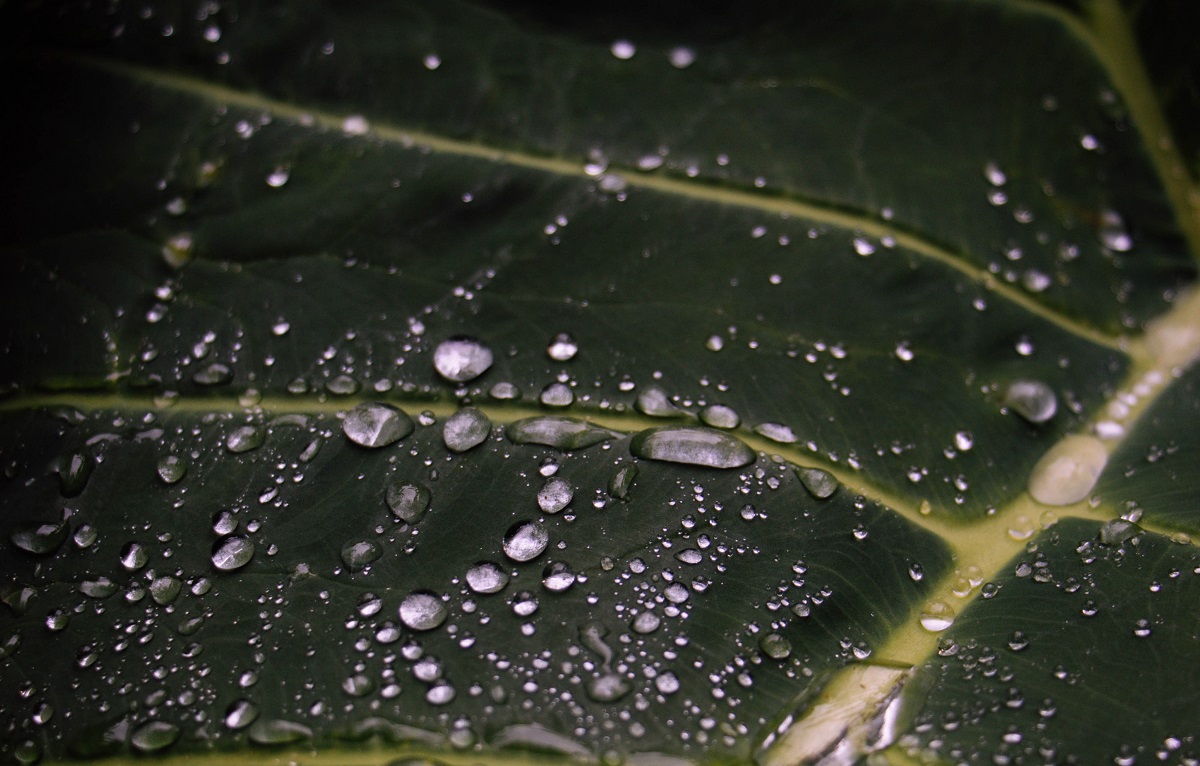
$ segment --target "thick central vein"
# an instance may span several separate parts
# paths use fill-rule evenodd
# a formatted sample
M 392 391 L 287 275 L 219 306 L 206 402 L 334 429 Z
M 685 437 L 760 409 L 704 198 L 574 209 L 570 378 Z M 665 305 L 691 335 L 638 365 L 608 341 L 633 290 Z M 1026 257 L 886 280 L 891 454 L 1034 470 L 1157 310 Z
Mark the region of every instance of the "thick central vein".
M 608 171 L 620 177 L 626 187 L 716 204 L 745 208 L 830 225 L 864 236 L 893 241 L 897 245 L 954 270 L 1028 312 L 1103 347 L 1120 350 L 1124 341 L 1042 304 L 1018 288 L 996 279 L 992 272 L 969 263 L 960 254 L 918 234 L 902 229 L 874 214 L 846 210 L 814 200 L 806 200 L 791 196 L 773 196 L 741 187 L 700 182 L 666 174 L 649 174 L 630 169 L 624 172 Z M 122 76 L 224 105 L 256 110 L 323 129 L 341 131 L 349 114 L 335 114 L 212 83 L 196 77 L 93 58 L 81 58 L 82 63 Z M 582 161 L 531 154 L 471 141 L 460 140 L 391 124 L 371 122 L 369 131 L 373 139 L 402 146 L 534 170 L 550 174 L 592 180 Z

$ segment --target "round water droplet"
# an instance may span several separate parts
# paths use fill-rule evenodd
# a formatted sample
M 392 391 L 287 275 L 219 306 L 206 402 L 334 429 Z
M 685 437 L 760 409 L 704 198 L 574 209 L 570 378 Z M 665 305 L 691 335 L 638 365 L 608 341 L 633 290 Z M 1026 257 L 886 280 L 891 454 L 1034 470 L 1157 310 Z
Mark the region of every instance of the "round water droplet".
M 240 699 L 230 704 L 227 709 L 223 720 L 226 727 L 233 730 L 238 730 L 247 727 L 256 720 L 259 714 L 259 707 L 247 699 Z
M 350 396 L 358 392 L 361 387 L 360 383 L 354 378 L 345 374 L 340 374 L 330 379 L 325 382 L 325 389 L 330 393 L 336 396 Z
M 670 695 L 678 692 L 681 687 L 681 683 L 677 676 L 671 672 L 658 674 L 654 681 L 656 689 L 663 695 Z
M 674 604 L 678 604 L 683 603 L 688 600 L 690 594 L 686 586 L 678 582 L 672 582 L 664 590 L 664 595 L 668 601 Z
M 341 551 L 341 558 L 345 565 L 352 571 L 359 571 L 380 558 L 382 551 L 379 545 L 371 541 L 350 541 L 345 544 Z
M 388 404 L 376 402 L 359 404 L 347 413 L 342 424 L 343 432 L 353 442 L 363 447 L 376 448 L 387 446 L 409 435 L 415 428 L 413 421 L 403 410 Z
M 134 730 L 129 740 L 131 746 L 139 752 L 150 753 L 161 751 L 171 746 L 179 739 L 180 729 L 174 724 L 163 721 L 148 721 Z
M 643 611 L 637 615 L 631 623 L 631 627 L 634 632 L 641 634 L 650 634 L 657 630 L 661 624 L 661 618 L 653 612 L 647 611 Z
M 421 520 L 427 510 L 431 500 L 431 491 L 423 485 L 396 478 L 387 487 L 385 497 L 387 504 L 394 515 L 409 524 L 414 524 Z
M 149 560 L 149 555 L 144 546 L 134 540 L 124 545 L 120 553 L 120 562 L 122 567 L 130 572 L 137 571 L 145 567 Z
M 777 423 L 767 422 L 769 423 L 762 423 L 754 427 L 755 432 L 775 442 L 788 444 L 795 443 L 798 439 L 792 429 L 787 426 Z
M 168 455 L 159 461 L 157 467 L 157 472 L 160 480 L 169 485 L 177 483 L 186 475 L 187 463 L 182 459 L 174 455 Z
M 503 381 L 495 383 L 489 390 L 488 394 L 490 397 L 499 401 L 509 401 L 519 399 L 521 395 L 520 388 L 511 382 Z
M 253 558 L 255 551 L 255 545 L 248 538 L 238 535 L 232 535 L 216 541 L 213 546 L 211 558 L 212 562 L 217 569 L 224 571 L 233 571 L 245 566 Z
M 443 439 L 447 448 L 454 452 L 464 452 L 477 446 L 487 439 L 491 430 L 491 422 L 485 413 L 473 407 L 465 407 L 448 417 L 443 426 Z
M 624 697 L 632 690 L 632 687 L 622 676 L 610 672 L 590 679 L 586 685 L 586 694 L 594 701 L 603 703 L 614 702 Z
M 792 645 L 787 639 L 777 633 L 769 633 L 761 638 L 759 642 L 760 649 L 770 658 L 779 660 L 785 659 L 792 654 Z
M 574 489 L 568 481 L 556 477 L 552 477 L 546 481 L 537 496 L 537 502 L 540 509 L 545 513 L 552 514 L 560 512 L 572 502 Z
M 95 466 L 95 460 L 88 449 L 82 449 L 62 455 L 57 461 L 56 470 L 59 475 L 61 494 L 65 497 L 74 497 L 82 493 Z
M 558 333 L 550 342 L 547 348 L 547 354 L 551 360 L 563 362 L 568 361 L 574 358 L 578 352 L 578 346 L 570 334 L 565 333 Z
M 1103 442 L 1092 436 L 1070 435 L 1051 448 L 1035 465 L 1031 472 L 1028 484 L 1028 490 L 1031 497 L 1042 504 L 1056 506 L 1072 505 L 1087 498 L 1095 485 L 1107 461 L 1108 454 Z
M 539 607 L 538 601 L 535 595 L 528 591 L 519 591 L 514 596 L 511 602 L 511 607 L 514 614 L 520 617 L 526 617 L 531 616 L 536 613 Z
M 955 446 L 959 451 L 969 451 L 973 446 L 974 442 L 971 433 L 966 431 L 960 431 L 955 434 L 954 440 Z
M 723 432 L 703 427 L 667 426 L 644 430 L 633 437 L 630 444 L 630 452 L 638 457 L 654 460 L 718 468 L 738 468 L 754 462 L 756 454 L 741 441 Z
M 509 574 L 497 564 L 490 561 L 481 561 L 471 566 L 466 573 L 466 580 L 469 587 L 473 592 L 480 594 L 492 594 L 503 590 L 509 581 Z
M 542 583 L 545 588 L 552 592 L 564 592 L 576 583 L 576 575 L 568 563 L 556 561 L 548 564 L 543 570 Z
M 263 444 L 265 437 L 265 431 L 259 426 L 245 425 L 236 429 L 227 437 L 226 446 L 229 452 L 237 454 L 255 450 Z
M 827 499 L 835 493 L 839 486 L 839 482 L 833 474 L 818 468 L 794 466 L 793 470 L 807 491 L 816 499 Z
M 458 337 L 444 341 L 438 345 L 434 352 L 433 361 L 436 371 L 446 380 L 458 383 L 470 381 L 478 377 L 491 367 L 493 360 L 493 353 L 488 347 L 479 341 L 468 337 Z
M 952 626 L 955 618 L 954 609 L 948 604 L 941 601 L 930 601 L 925 604 L 920 613 L 919 620 L 922 627 L 929 632 L 941 632 Z
M 428 631 L 439 627 L 447 618 L 448 612 L 441 598 L 431 591 L 419 590 L 411 593 L 403 600 L 399 607 L 399 616 L 404 625 L 415 631 Z
M 562 450 L 582 449 L 618 437 L 617 433 L 574 418 L 551 416 L 543 416 L 518 420 L 506 427 L 505 434 L 510 441 L 519 444 L 540 444 Z
M 163 576 L 155 578 L 151 582 L 149 588 L 152 599 L 159 605 L 166 605 L 174 602 L 182 590 L 182 582 L 178 579 L 172 576 Z
M 440 706 L 450 703 L 455 698 L 456 694 L 455 688 L 448 683 L 443 682 L 434 685 L 427 690 L 425 697 L 427 703 L 434 706 Z
M 342 689 L 345 694 L 352 697 L 361 697 L 369 694 L 374 691 L 376 687 L 374 682 L 370 678 L 363 674 L 353 674 L 342 681 Z
M 64 520 L 56 523 L 23 522 L 16 524 L 10 534 L 10 540 L 16 547 L 28 553 L 41 556 L 49 555 L 55 552 L 66 539 L 69 532 L 67 522 Z
M 1030 642 L 1028 637 L 1022 630 L 1015 630 L 1010 636 L 1008 643 L 1009 648 L 1013 651 L 1017 652 L 1022 651 L 1028 647 Z
M 710 427 L 722 429 L 736 429 L 740 424 L 740 417 L 736 411 L 726 405 L 714 404 L 703 409 L 699 415 L 701 422 Z
M 542 391 L 539 396 L 539 401 L 544 405 L 550 407 L 564 407 L 568 406 L 574 402 L 574 394 L 570 386 L 559 382 L 554 382 L 547 385 Z
M 1011 382 L 1006 389 L 1001 404 L 1011 409 L 1028 422 L 1036 424 L 1043 423 L 1053 418 L 1057 410 L 1057 398 L 1052 388 L 1043 382 L 1030 379 L 1019 379 Z
M 503 549 L 505 554 L 514 561 L 521 562 L 529 561 L 540 555 L 547 548 L 549 541 L 549 533 L 544 527 L 532 521 L 518 521 L 510 527 L 503 538 Z

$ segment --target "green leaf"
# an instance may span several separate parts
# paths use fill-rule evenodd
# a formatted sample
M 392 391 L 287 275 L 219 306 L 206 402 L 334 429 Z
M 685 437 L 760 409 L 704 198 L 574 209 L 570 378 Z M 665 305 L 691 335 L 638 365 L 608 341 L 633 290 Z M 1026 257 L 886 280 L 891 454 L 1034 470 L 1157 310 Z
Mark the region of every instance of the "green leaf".
M 458 1 L 358 7 L 312 1 L 280 7 L 197 4 L 4 6 L 6 179 L 20 197 L 0 210 L 1 543 L 0 754 L 23 762 L 142 755 L 377 763 L 397 759 L 691 763 L 1189 762 L 1197 757 L 1194 630 L 1195 438 L 1200 302 L 1190 294 L 1200 242 L 1194 138 L 1194 55 L 1182 43 L 1155 44 L 1176 22 L 1171 4 L 1014 2 L 802 5 L 765 1 L 705 12 L 680 5 L 598 9 Z

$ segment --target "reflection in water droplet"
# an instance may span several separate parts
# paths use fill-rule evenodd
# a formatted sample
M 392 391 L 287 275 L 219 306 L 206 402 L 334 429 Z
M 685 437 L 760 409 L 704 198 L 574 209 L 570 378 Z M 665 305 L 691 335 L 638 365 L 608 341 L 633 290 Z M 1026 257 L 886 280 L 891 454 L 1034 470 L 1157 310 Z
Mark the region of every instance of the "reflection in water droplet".
M 65 497 L 74 497 L 82 493 L 95 466 L 95 460 L 89 450 L 82 449 L 67 453 L 58 459 L 56 469 L 59 476 L 61 494 Z
M 546 481 L 536 498 L 540 509 L 545 513 L 553 514 L 561 511 L 569 505 L 573 498 L 573 486 L 564 479 L 553 477 Z
M 563 592 L 573 586 L 576 581 L 576 574 L 566 562 L 556 561 L 548 564 L 543 570 L 542 583 L 545 588 L 552 592 Z
M 169 485 L 177 483 L 186 475 L 187 463 L 176 455 L 168 455 L 159 461 L 157 467 L 157 472 L 159 477 L 164 483 Z
M 396 478 L 388 486 L 385 493 L 385 497 L 387 504 L 394 515 L 409 524 L 414 524 L 421 520 L 429 506 L 432 497 L 429 489 L 423 485 Z
M 565 332 L 556 334 L 547 347 L 547 354 L 551 360 L 563 362 L 568 361 L 574 358 L 578 352 L 578 346 L 570 334 Z
M 1057 410 L 1057 399 L 1053 389 L 1041 381 L 1028 379 L 1019 379 L 1011 382 L 1006 389 L 1001 404 L 1011 409 L 1028 422 L 1036 424 L 1045 422 L 1053 418 Z
M 628 500 L 631 488 L 639 472 L 636 463 L 627 463 L 620 466 L 610 479 L 608 486 L 608 493 L 610 497 L 620 500 Z
M 129 742 L 132 747 L 139 752 L 148 753 L 160 751 L 174 744 L 180 736 L 180 730 L 176 725 L 163 721 L 148 721 L 140 726 L 131 734 Z
M 465 407 L 448 417 L 443 426 L 443 439 L 447 448 L 455 452 L 464 452 L 471 449 L 480 444 L 490 435 L 491 423 L 486 414 L 474 407 Z
M 10 534 L 10 540 L 16 547 L 28 553 L 42 556 L 54 553 L 66 539 L 68 532 L 68 523 L 64 520 L 57 523 L 24 522 L 16 524 Z
M 224 571 L 234 571 L 248 564 L 253 557 L 255 550 L 255 545 L 248 539 L 239 535 L 231 535 L 216 542 L 213 547 L 211 558 L 212 562 L 217 569 Z
M 226 440 L 226 446 L 229 452 L 237 454 L 248 452 L 258 448 L 264 443 L 265 433 L 261 427 L 246 425 L 238 428 L 231 433 Z
M 755 461 L 755 453 L 739 440 L 723 432 L 703 427 L 667 426 L 644 430 L 633 437 L 630 446 L 630 452 L 638 457 L 655 460 L 718 468 L 734 468 L 744 466 Z
M 343 433 L 353 442 L 364 447 L 375 448 L 387 446 L 409 435 L 415 428 L 413 421 L 404 411 L 391 405 L 377 402 L 368 402 L 356 406 L 346 414 L 342 424 Z
M 466 573 L 466 580 L 469 587 L 473 592 L 480 594 L 491 594 L 501 591 L 509 581 L 509 575 L 496 563 L 489 561 L 481 561 L 471 566 Z
M 411 593 L 401 602 L 399 609 L 399 616 L 404 625 L 414 631 L 428 631 L 437 628 L 446 620 L 448 612 L 441 598 L 431 591 L 419 590 Z
M 516 444 L 540 444 L 562 450 L 571 450 L 584 448 L 620 436 L 615 432 L 595 426 L 588 422 L 566 417 L 548 416 L 520 419 L 506 427 L 505 432 L 508 439 Z
M 438 345 L 434 352 L 433 361 L 436 371 L 445 379 L 451 382 L 466 382 L 477 378 L 490 368 L 493 362 L 493 353 L 488 347 L 478 340 L 466 337 L 458 337 L 444 341 Z
M 352 541 L 346 543 L 341 550 L 341 558 L 347 567 L 353 571 L 359 571 L 378 559 L 382 554 L 382 550 L 379 545 L 371 541 Z
M 724 429 L 736 429 L 740 424 L 740 417 L 736 411 L 726 405 L 714 404 L 703 409 L 699 415 L 701 422 L 710 427 Z
M 919 620 L 922 627 L 929 632 L 942 632 L 953 625 L 955 617 L 954 611 L 950 605 L 941 601 L 930 601 L 925 604 L 920 613 Z
M 544 527 L 532 521 L 519 521 L 512 525 L 506 533 L 503 540 L 503 550 L 508 557 L 518 562 L 525 562 L 533 559 L 540 555 L 546 548 L 549 542 L 549 533 Z

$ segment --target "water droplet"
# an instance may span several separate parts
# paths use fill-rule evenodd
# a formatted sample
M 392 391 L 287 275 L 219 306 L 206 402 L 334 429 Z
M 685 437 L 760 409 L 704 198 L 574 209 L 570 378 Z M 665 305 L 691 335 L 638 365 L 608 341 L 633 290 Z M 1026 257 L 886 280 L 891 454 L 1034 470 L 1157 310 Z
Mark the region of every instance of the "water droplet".
M 255 544 L 248 539 L 239 535 L 231 535 L 217 541 L 213 546 L 211 558 L 212 562 L 217 569 L 224 571 L 234 571 L 248 564 L 253 557 L 255 550 Z
M 736 411 L 726 405 L 714 404 L 703 409 L 699 415 L 701 422 L 710 427 L 722 429 L 736 429 L 740 424 L 740 417 Z
M 562 592 L 573 586 L 576 581 L 576 575 L 568 563 L 555 561 L 548 564 L 543 571 L 542 583 L 545 588 L 553 592 Z
M 187 463 L 182 459 L 174 455 L 168 455 L 159 461 L 157 467 L 157 472 L 159 477 L 164 483 L 169 485 L 177 483 L 186 475 Z
M 853 241 L 853 248 L 858 255 L 864 257 L 872 255 L 875 251 L 875 247 L 869 240 L 864 237 L 856 237 Z
M 350 541 L 345 544 L 341 551 L 341 558 L 345 565 L 352 571 L 360 571 L 381 557 L 382 551 L 379 545 L 371 541 Z
M 564 479 L 553 477 L 546 481 L 537 496 L 538 507 L 545 513 L 553 514 L 561 511 L 569 505 L 573 498 L 573 486 Z
M 674 604 L 679 604 L 683 603 L 689 599 L 690 594 L 686 586 L 678 582 L 672 582 L 664 590 L 664 595 L 667 600 Z
M 153 579 L 150 584 L 149 589 L 152 599 L 159 605 L 164 606 L 174 602 L 182 590 L 182 584 L 180 580 L 172 576 L 161 576 Z
M 902 341 L 897 344 L 893 352 L 896 358 L 904 362 L 908 362 L 912 360 L 915 355 L 913 351 L 909 346 L 907 341 Z
M 942 601 L 931 601 L 926 603 L 920 612 L 919 619 L 922 628 L 930 632 L 942 632 L 953 625 L 955 617 L 954 611 L 950 605 Z
M 1037 463 L 1031 472 L 1028 484 L 1028 493 L 1039 503 L 1055 506 L 1071 505 L 1087 498 L 1099 477 L 1107 461 L 1108 453 L 1102 442 L 1093 436 L 1070 435 L 1051 448 Z
M 549 541 L 549 533 L 544 527 L 532 521 L 519 521 L 512 525 L 505 534 L 503 541 L 503 549 L 505 554 L 514 561 L 521 562 L 529 561 L 540 555 L 547 548 Z
M 798 438 L 789 426 L 772 422 L 766 422 L 755 426 L 753 430 L 766 438 L 779 443 L 790 444 L 796 442 Z
M 636 52 L 636 46 L 630 41 L 626 39 L 620 39 L 613 42 L 610 48 L 611 54 L 616 58 L 622 60 L 627 60 L 633 57 Z
M 10 535 L 11 542 L 18 548 L 31 554 L 43 556 L 54 553 L 66 539 L 69 531 L 68 523 L 64 520 L 56 523 L 23 522 L 15 525 Z
M 509 583 L 509 575 L 496 563 L 489 561 L 480 561 L 470 567 L 466 574 L 466 580 L 469 587 L 473 592 L 480 594 L 491 594 L 501 591 Z
M 342 424 L 343 432 L 353 442 L 364 447 L 375 448 L 387 446 L 409 435 L 415 428 L 413 421 L 403 410 L 388 404 L 376 402 L 359 404 L 347 413 Z
M 385 493 L 385 499 L 393 515 L 410 524 L 414 524 L 421 520 L 428 508 L 432 496 L 430 490 L 423 485 L 396 478 L 388 486 Z
M 346 136 L 353 137 L 366 135 L 370 130 L 369 122 L 363 115 L 351 115 L 344 118 L 342 125 L 342 131 Z
M 1057 398 L 1052 388 L 1041 381 L 1029 379 L 1019 379 L 1011 382 L 1006 389 L 1002 401 L 1003 405 L 1011 409 L 1028 422 L 1036 424 L 1045 422 L 1053 418 L 1057 410 Z
M 431 591 L 419 590 L 411 593 L 401 602 L 399 609 L 399 616 L 404 625 L 415 631 L 428 631 L 437 628 L 447 619 L 448 612 L 441 598 Z
M 1133 244 L 1132 239 L 1125 227 L 1122 217 L 1116 211 L 1108 210 L 1103 212 L 1100 227 L 1097 234 L 1102 245 L 1115 252 L 1126 252 L 1132 249 Z
M 233 730 L 238 730 L 247 727 L 256 720 L 259 714 L 259 707 L 247 699 L 240 699 L 230 704 L 226 710 L 224 718 L 225 726 Z
M 179 727 L 169 722 L 152 720 L 143 724 L 133 731 L 129 741 L 131 746 L 137 751 L 145 753 L 151 753 L 163 750 L 172 745 L 179 739 L 180 733 Z
M 610 497 L 620 500 L 628 500 L 630 490 L 639 472 L 638 466 L 634 463 L 626 463 L 618 468 L 610 479 L 608 486 L 608 493 Z
M 1028 647 L 1030 642 L 1028 637 L 1022 630 L 1015 630 L 1010 636 L 1008 643 L 1009 648 L 1013 651 L 1022 651 Z
M 443 439 L 447 448 L 454 452 L 464 452 L 477 446 L 487 439 L 491 430 L 491 422 L 485 413 L 473 407 L 465 407 L 448 417 L 443 426 Z
M 376 686 L 374 682 L 364 674 L 355 674 L 344 679 L 341 686 L 343 691 L 347 696 L 354 697 L 360 697 L 368 695 L 375 690 Z
M 547 347 L 547 354 L 551 360 L 563 362 L 568 361 L 574 358 L 578 352 L 578 346 L 570 334 L 565 332 L 556 334 Z
M 585 688 L 588 697 L 597 702 L 604 703 L 614 702 L 624 697 L 632 690 L 632 686 L 617 673 L 607 672 L 588 681 Z
M 840 486 L 836 477 L 827 471 L 818 468 L 793 466 L 793 470 L 807 491 L 816 499 L 826 499 L 832 496 Z
M 95 579 L 82 581 L 79 586 L 79 592 L 90 598 L 101 599 L 107 598 L 111 596 L 118 590 L 118 586 L 111 579 L 102 576 Z
M 528 591 L 523 590 L 516 593 L 511 602 L 511 607 L 514 614 L 520 617 L 529 617 L 536 613 L 539 607 L 538 601 L 535 595 Z
M 630 625 L 634 632 L 641 634 L 649 634 L 654 632 L 660 627 L 662 620 L 658 615 L 650 611 L 643 611 L 637 615 Z
M 74 497 L 82 493 L 95 466 L 95 461 L 89 450 L 82 449 L 65 454 L 58 459 L 56 469 L 59 476 L 61 494 L 65 497 Z
M 1150 620 L 1143 618 L 1136 620 L 1133 632 L 1134 636 L 1140 638 L 1145 638 L 1150 636 L 1152 631 Z
M 695 53 L 692 49 L 685 47 L 679 46 L 671 49 L 668 53 L 668 59 L 671 65 L 678 69 L 684 69 L 692 65 L 697 57 Z
M 458 383 L 470 381 L 478 377 L 490 368 L 493 362 L 493 354 L 490 348 L 479 341 L 468 337 L 457 337 L 441 342 L 434 351 L 433 362 L 436 370 L 445 380 Z
M 954 437 L 954 444 L 957 449 L 964 452 L 969 451 L 974 445 L 972 433 L 965 431 L 958 431 Z
M 279 188 L 286 184 L 290 176 L 290 170 L 284 166 L 276 166 L 272 172 L 266 178 L 267 185 L 273 188 Z
M 426 693 L 425 698 L 426 702 L 431 705 L 438 706 L 445 705 L 452 701 L 456 695 L 456 691 L 454 687 L 448 683 L 442 682 L 429 688 Z
M 647 459 L 717 468 L 738 468 L 754 462 L 756 454 L 741 441 L 723 432 L 703 427 L 667 426 L 644 430 L 635 435 L 630 444 L 630 452 L 636 456 Z
M 1118 546 L 1142 533 L 1143 529 L 1135 523 L 1120 518 L 1109 521 L 1102 525 L 1099 532 L 1099 540 L 1103 545 L 1112 546 Z
M 681 683 L 676 675 L 671 672 L 658 674 L 654 681 L 656 689 L 663 695 L 670 695 L 678 692 L 681 687 Z
M 122 548 L 119 559 L 122 567 L 128 571 L 132 572 L 137 571 L 145 567 L 149 560 L 149 555 L 144 546 L 135 541 L 131 541 Z
M 989 162 L 985 165 L 984 172 L 985 177 L 992 186 L 1003 186 L 1007 180 L 1006 176 L 994 162 Z
M 573 418 L 553 416 L 541 416 L 518 420 L 508 425 L 505 430 L 507 438 L 516 444 L 540 444 L 562 450 L 572 450 L 585 448 L 617 437 L 621 434 Z
M 515 384 L 506 381 L 496 382 L 489 390 L 488 395 L 492 398 L 499 401 L 507 401 L 519 399 L 521 395 L 521 391 Z
M 676 553 L 675 558 L 684 564 L 693 565 L 700 564 L 703 560 L 703 554 L 698 550 L 694 548 L 688 548 Z
M 641 413 L 651 417 L 673 417 L 682 413 L 671 401 L 667 393 L 661 388 L 657 386 L 650 386 L 639 392 L 634 405 Z
M 312 737 L 312 732 L 310 728 L 299 723 L 281 719 L 266 720 L 260 719 L 252 724 L 248 731 L 248 736 L 251 741 L 259 745 L 280 746 L 294 743 Z
M 326 381 L 324 385 L 325 389 L 330 393 L 336 396 L 351 396 L 356 393 L 361 389 L 360 383 L 354 378 L 349 375 L 344 374 L 340 374 Z
M 245 425 L 236 429 L 227 437 L 226 446 L 229 452 L 236 454 L 244 453 L 258 448 L 264 443 L 265 432 L 260 426 Z
M 792 651 L 792 645 L 787 639 L 777 633 L 770 633 L 763 636 L 759 642 L 759 648 L 769 657 L 773 659 L 780 660 L 785 659 L 791 655 Z
M 564 407 L 568 406 L 574 402 L 574 394 L 570 386 L 559 382 L 552 382 L 543 389 L 539 396 L 539 401 L 544 405 L 548 407 Z
M 193 382 L 202 386 L 215 386 L 229 383 L 233 377 L 233 372 L 227 365 L 220 363 L 212 363 L 196 371 L 192 377 Z

